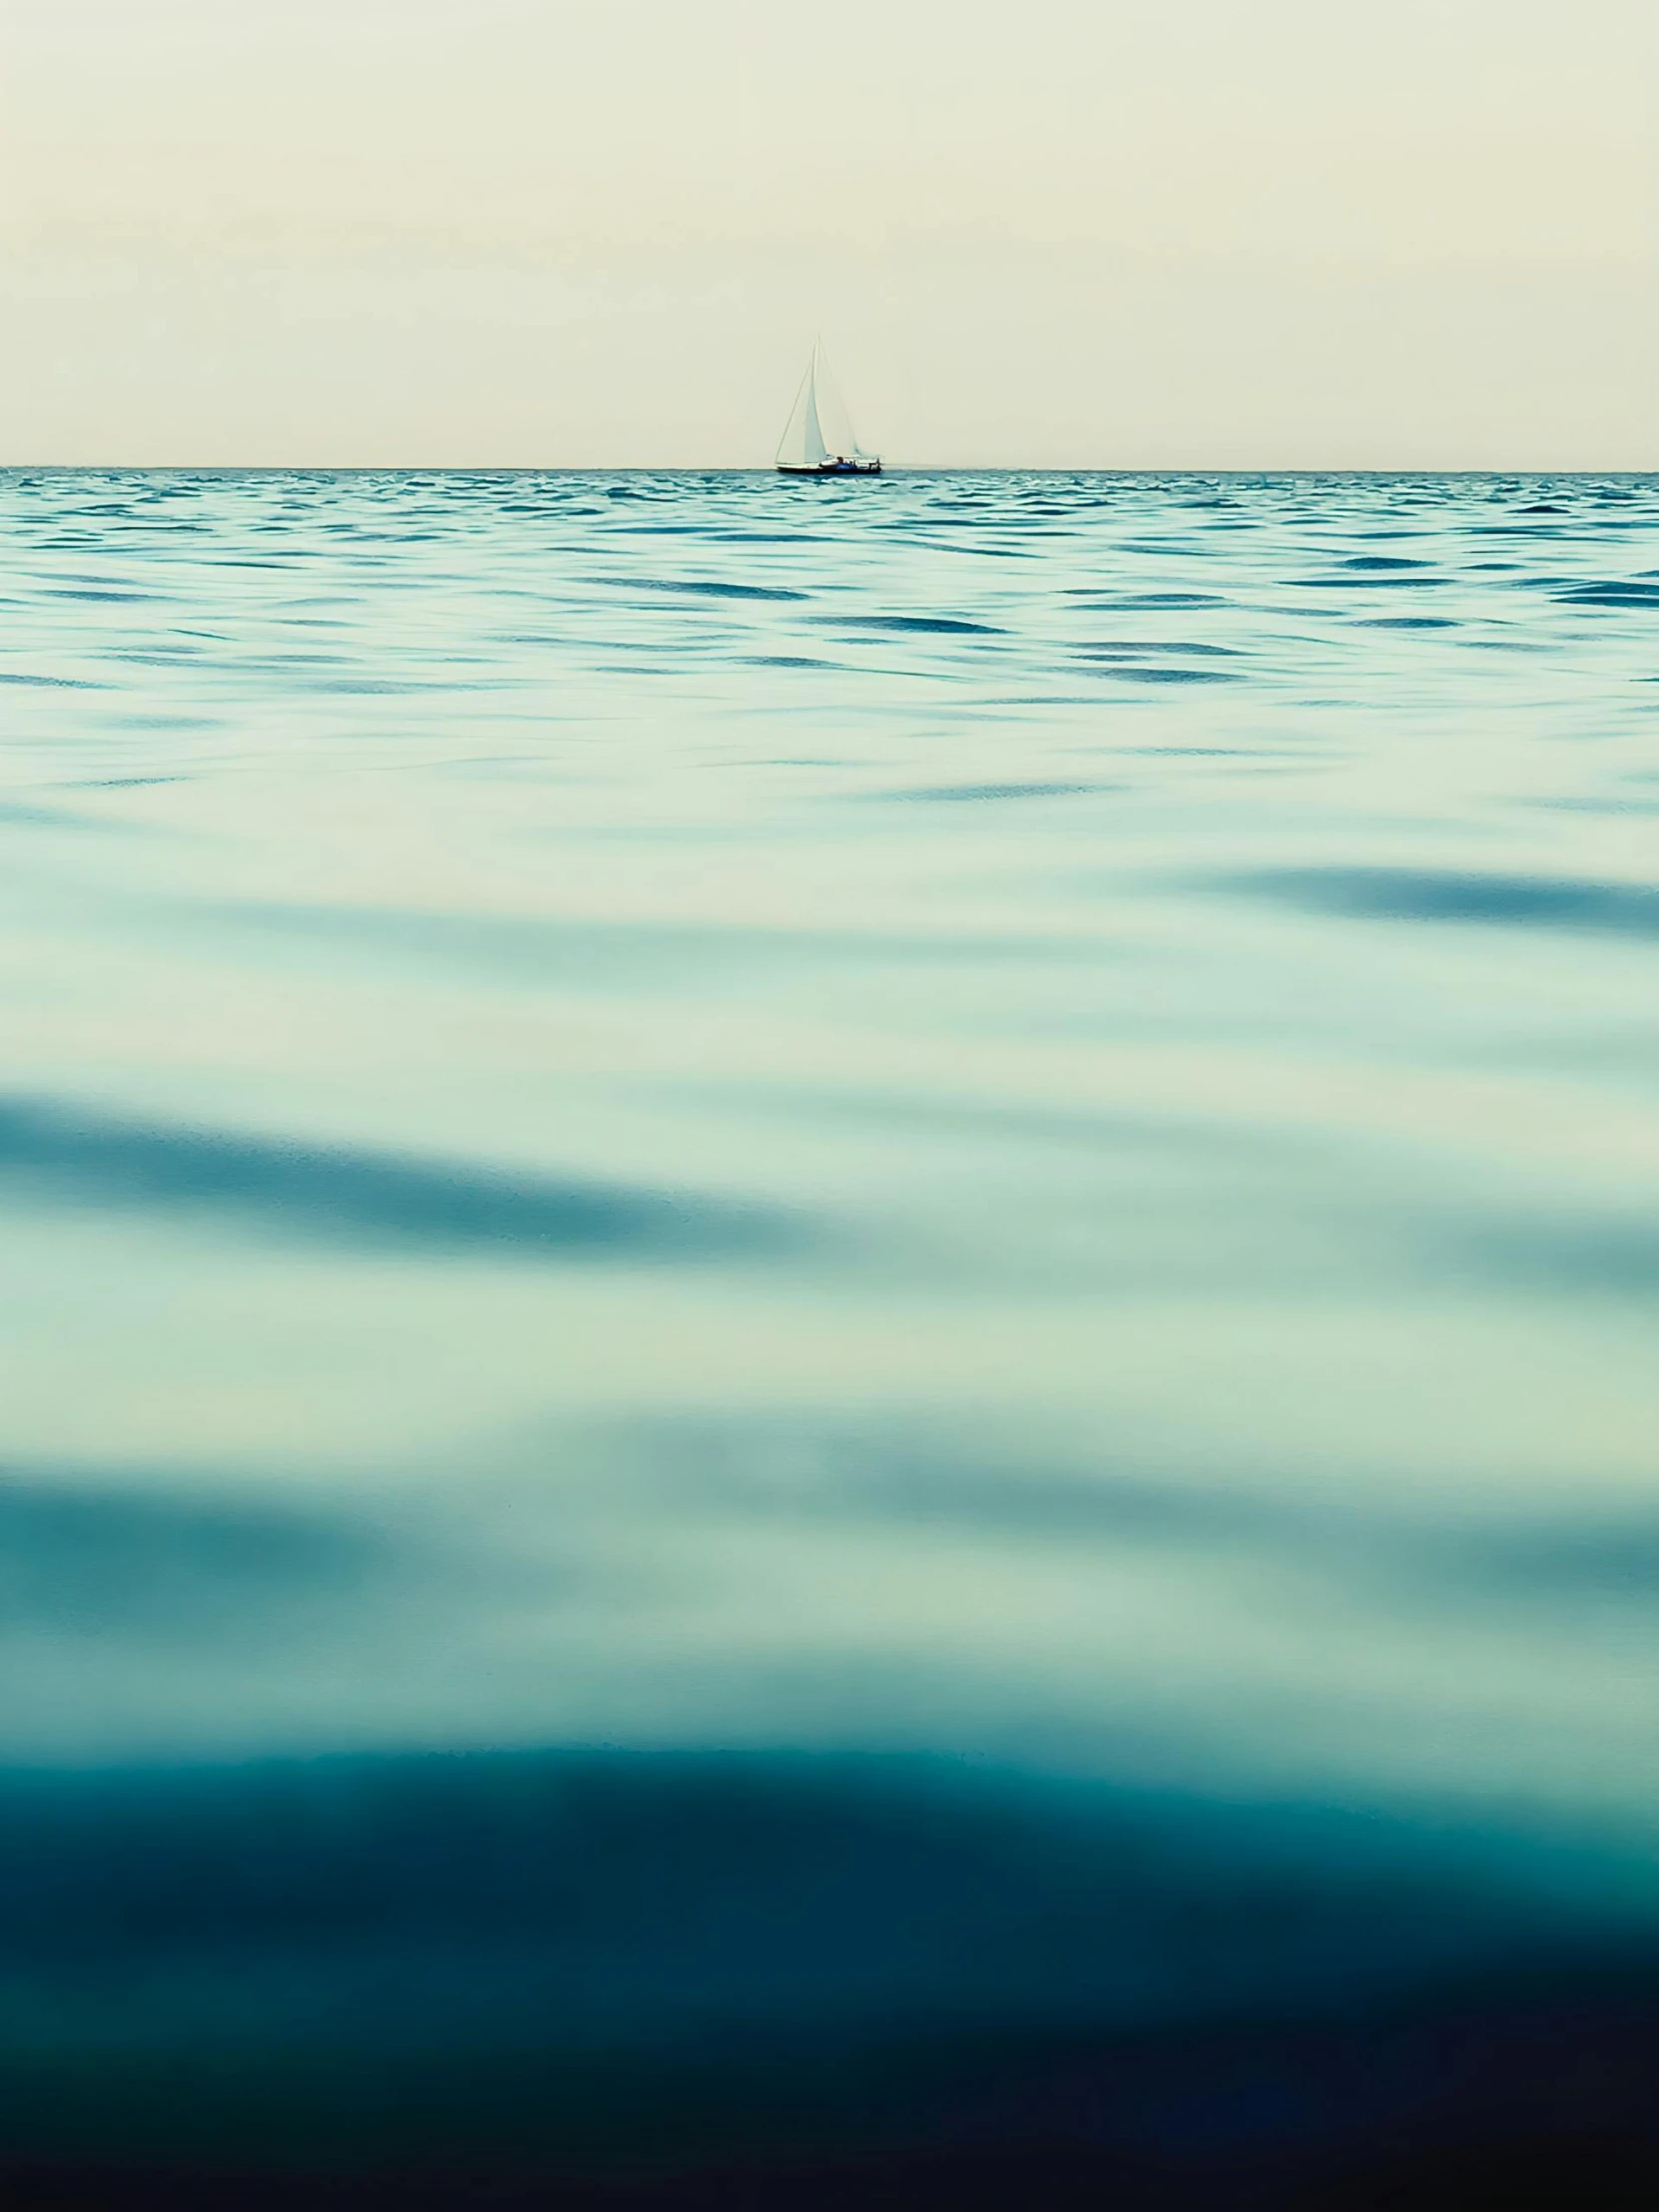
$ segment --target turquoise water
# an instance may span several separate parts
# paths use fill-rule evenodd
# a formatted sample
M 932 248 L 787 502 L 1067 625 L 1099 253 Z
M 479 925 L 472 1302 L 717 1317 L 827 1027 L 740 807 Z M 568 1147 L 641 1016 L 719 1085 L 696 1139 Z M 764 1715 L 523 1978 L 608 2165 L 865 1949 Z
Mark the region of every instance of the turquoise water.
M 1591 2128 L 1649 2126 L 1652 2053 L 1598 1979 L 1616 1960 L 1653 1996 L 1659 1622 L 1659 1131 L 1656 1046 L 1659 489 L 1651 479 L 926 476 L 817 485 L 740 475 L 25 473 L 0 474 L 3 1347 L 0 1465 L 0 2156 L 622 2156 L 977 2134 L 1129 2144 L 1134 2160 L 1286 2158 L 1518 2131 L 1572 2103 L 1549 2057 L 1570 2001 Z M 1540 2040 L 1505 1995 L 1446 2063 L 1455 1983 L 1543 1971 L 1556 2024 Z M 1403 2044 L 1381 2012 L 1405 1986 L 1429 2008 Z M 1172 2021 L 1245 2041 L 1157 2042 Z
M 4 1097 L 6 1676 L 0 1747 L 15 1761 L 517 1744 L 916 1749 L 1159 1784 L 1465 1808 L 1651 1835 L 1659 1577 L 1659 1121 L 1654 1118 L 1659 495 L 1651 479 L 944 476 L 806 486 L 746 475 L 98 473 L 0 476 Z

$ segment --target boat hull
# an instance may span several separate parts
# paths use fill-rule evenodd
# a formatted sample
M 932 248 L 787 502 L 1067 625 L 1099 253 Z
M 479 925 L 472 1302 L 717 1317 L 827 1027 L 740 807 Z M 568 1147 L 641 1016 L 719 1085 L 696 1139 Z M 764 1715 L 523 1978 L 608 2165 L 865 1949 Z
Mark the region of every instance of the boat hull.
M 857 476 L 879 476 L 882 472 L 882 465 L 879 459 L 855 461 L 830 461 L 820 464 L 797 464 L 777 463 L 777 472 L 785 475 L 816 478 Z

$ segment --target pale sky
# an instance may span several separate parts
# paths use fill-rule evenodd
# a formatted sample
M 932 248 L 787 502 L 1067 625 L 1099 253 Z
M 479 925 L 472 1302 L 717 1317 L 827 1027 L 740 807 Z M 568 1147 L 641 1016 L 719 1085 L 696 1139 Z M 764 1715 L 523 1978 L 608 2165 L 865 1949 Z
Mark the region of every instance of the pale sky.
M 1138 466 L 1659 467 L 1659 6 L 1652 0 L 850 0 L 829 7 L 736 0 L 0 0 L 0 462 L 769 464 L 815 331 L 822 328 L 865 442 L 898 463 Z

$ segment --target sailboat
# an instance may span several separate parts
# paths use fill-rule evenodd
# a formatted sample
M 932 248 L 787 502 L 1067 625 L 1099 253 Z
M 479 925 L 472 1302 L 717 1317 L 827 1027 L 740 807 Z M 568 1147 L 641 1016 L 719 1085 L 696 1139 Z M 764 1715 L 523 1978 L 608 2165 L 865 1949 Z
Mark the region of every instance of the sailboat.
M 777 471 L 798 476 L 873 476 L 882 473 L 880 457 L 865 453 L 858 447 L 849 417 L 819 339 L 816 344 L 777 454 Z

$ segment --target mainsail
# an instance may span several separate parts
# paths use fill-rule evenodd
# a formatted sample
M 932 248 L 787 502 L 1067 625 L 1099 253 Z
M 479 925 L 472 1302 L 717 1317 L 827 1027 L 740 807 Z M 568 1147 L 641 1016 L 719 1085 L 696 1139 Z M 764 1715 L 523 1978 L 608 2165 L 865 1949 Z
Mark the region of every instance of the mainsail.
M 816 345 L 777 454 L 779 467 L 816 468 L 830 460 L 858 458 L 861 452 L 845 405 L 835 384 L 820 339 Z

